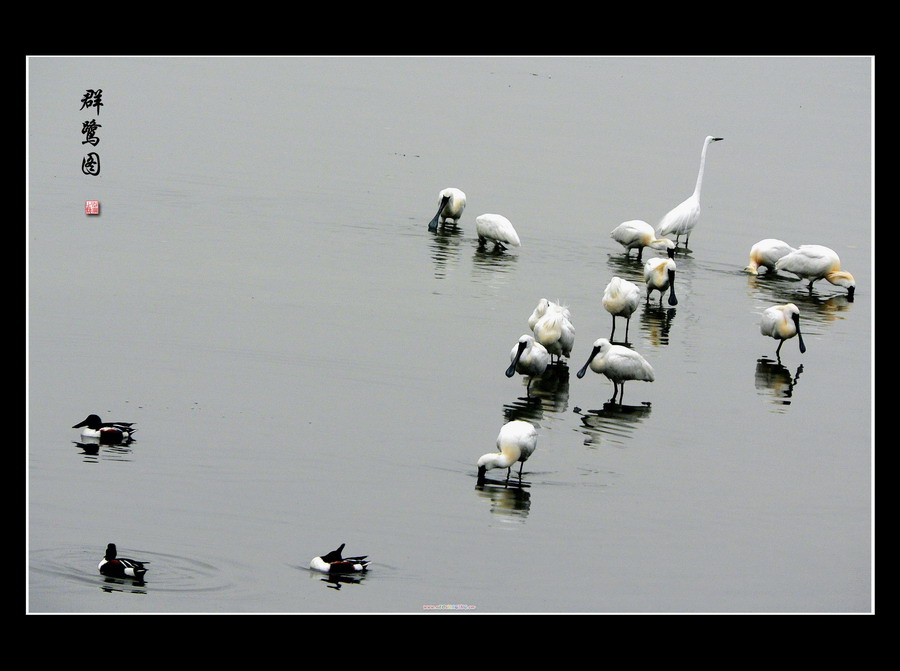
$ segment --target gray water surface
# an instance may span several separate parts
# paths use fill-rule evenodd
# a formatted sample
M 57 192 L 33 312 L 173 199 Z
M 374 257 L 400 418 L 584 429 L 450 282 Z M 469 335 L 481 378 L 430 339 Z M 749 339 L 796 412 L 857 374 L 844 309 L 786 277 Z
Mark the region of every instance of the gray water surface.
M 865 58 L 33 58 L 28 61 L 29 109 L 27 556 L 28 612 L 872 612 L 872 60 Z M 607 405 L 613 384 L 593 372 L 576 379 L 596 337 L 608 337 L 611 323 L 599 300 L 613 274 L 641 283 L 641 268 L 608 235 L 623 220 L 657 221 L 693 191 L 704 136 L 725 137 L 709 149 L 702 193 L 703 215 L 677 265 L 678 306 L 642 305 L 630 324 L 629 341 L 655 367 L 656 381 L 626 383 L 622 407 Z M 532 386 L 504 375 L 512 348 L 540 297 L 567 303 L 577 332 L 571 360 Z M 811 294 L 791 275 L 753 278 L 743 273 L 752 243 L 767 237 L 832 247 L 857 281 L 856 300 L 823 280 Z M 494 446 L 501 424 L 516 417 L 538 426 L 538 449 L 525 465 L 525 487 L 476 486 L 475 461 Z M 90 413 L 137 424 L 136 443 L 87 455 L 70 427 Z M 343 543 L 349 555 L 369 554 L 373 569 L 357 583 L 332 583 L 307 570 L 310 559 Z M 799 305 L 807 351 L 762 337 L 757 324 L 765 307 L 786 301 Z M 498 254 L 478 249 L 473 220 L 488 211 L 511 219 L 523 245 Z M 104 581 L 96 567 L 109 541 L 124 555 L 151 561 L 145 585 Z M 464 189 L 469 199 L 458 229 L 426 230 L 442 187 Z M 101 175 L 82 175 L 82 122 L 97 119 Z M 103 89 L 101 113 L 79 109 L 85 89 Z M 88 199 L 100 200 L 100 216 L 83 214 Z

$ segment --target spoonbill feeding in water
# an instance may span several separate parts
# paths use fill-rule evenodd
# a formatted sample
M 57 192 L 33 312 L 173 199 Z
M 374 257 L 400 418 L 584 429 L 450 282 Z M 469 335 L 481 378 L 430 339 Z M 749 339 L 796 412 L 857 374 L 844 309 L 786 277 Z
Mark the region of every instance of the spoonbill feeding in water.
M 777 239 L 763 239 L 753 245 L 750 251 L 749 262 L 744 271 L 754 275 L 759 275 L 759 268 L 764 267 L 770 272 L 774 272 L 776 268 L 776 264 L 778 260 L 796 250 L 785 242 Z
M 780 341 L 775 356 L 779 356 L 780 350 L 785 341 L 796 336 L 798 339 L 800 352 L 805 354 L 806 348 L 800 330 L 800 312 L 797 306 L 792 303 L 778 305 L 767 308 L 764 312 L 760 324 L 761 335 L 772 337 Z
M 497 214 L 484 214 L 477 217 L 475 221 L 476 232 L 479 239 L 479 247 L 483 246 L 487 240 L 493 241 L 495 245 L 495 249 L 505 249 L 504 242 L 517 247 L 521 246 L 520 240 L 511 222 L 504 216 Z
M 520 420 L 513 420 L 504 425 L 501 429 L 497 439 L 497 447 L 499 451 L 485 454 L 478 459 L 477 463 L 479 484 L 484 482 L 486 471 L 496 468 L 507 468 L 507 480 L 509 479 L 512 465 L 516 462 L 520 462 L 519 477 L 521 481 L 524 462 L 529 458 L 536 448 L 537 434 L 535 427 L 528 422 Z
M 855 279 L 850 273 L 842 270 L 840 260 L 836 252 L 827 247 L 819 245 L 801 245 L 799 248 L 779 259 L 776 264 L 776 269 L 789 272 L 809 281 L 808 291 L 812 292 L 813 283 L 821 279 L 825 279 L 832 284 L 848 289 L 848 300 L 853 301 L 855 290 Z
M 583 377 L 588 367 L 598 374 L 604 374 L 614 385 L 614 393 L 610 401 L 615 402 L 618 393 L 620 406 L 624 390 L 624 382 L 629 380 L 654 381 L 654 371 L 650 364 L 637 352 L 627 347 L 611 344 L 608 339 L 600 338 L 595 341 L 590 357 L 577 374 L 578 379 Z
M 611 232 L 610 237 L 624 246 L 626 250 L 626 255 L 630 254 L 631 249 L 638 249 L 637 260 L 642 261 L 643 247 L 650 247 L 657 250 L 666 250 L 669 256 L 673 256 L 676 245 L 673 241 L 667 238 L 658 238 L 652 226 L 647 222 L 640 220 L 632 220 L 621 223 Z
M 459 189 L 450 187 L 442 190 L 439 194 L 439 206 L 436 214 L 429 224 L 429 230 L 433 231 L 437 229 L 439 220 L 444 225 L 449 218 L 455 226 L 456 225 L 466 205 L 466 197 L 464 192 Z
M 536 341 L 545 347 L 551 355 L 556 355 L 557 359 L 562 356 L 569 357 L 574 344 L 575 330 L 570 318 L 569 308 L 548 301 L 548 305 L 545 312 L 534 325 L 533 330 Z
M 647 288 L 647 302 L 649 303 L 651 292 L 657 289 L 660 293 L 660 305 L 662 305 L 663 296 L 668 289 L 669 295 L 668 301 L 669 305 L 674 306 L 678 303 L 674 287 L 676 265 L 674 260 L 670 258 L 659 257 L 650 259 L 644 264 L 644 277 Z
M 312 558 L 310 565 L 310 569 L 326 573 L 335 574 L 341 574 L 361 572 L 365 572 L 370 562 L 366 560 L 366 556 L 347 557 L 347 558 L 342 557 L 342 551 L 346 544 L 342 543 L 339 548 L 326 554 Z
M 639 305 L 641 291 L 637 285 L 616 276 L 612 278 L 605 289 L 601 304 L 612 316 L 612 331 L 610 341 L 614 337 L 616 316 L 626 318 L 626 333 L 625 338 L 627 342 L 631 316 Z
M 657 232 L 660 238 L 667 235 L 675 235 L 677 243 L 682 235 L 686 235 L 685 250 L 688 246 L 690 233 L 698 222 L 700 213 L 700 196 L 708 146 L 713 142 L 725 139 L 720 137 L 707 136 L 704 141 L 701 156 L 699 171 L 694 191 L 691 196 L 668 212 L 662 219 L 657 228 Z
M 510 352 L 510 359 L 511 363 L 506 372 L 506 377 L 513 377 L 517 372 L 529 378 L 543 374 L 550 362 L 550 355 L 545 347 L 536 341 L 532 336 L 525 334 L 519 338 L 517 343 Z M 530 388 L 531 379 L 529 379 L 528 386 Z

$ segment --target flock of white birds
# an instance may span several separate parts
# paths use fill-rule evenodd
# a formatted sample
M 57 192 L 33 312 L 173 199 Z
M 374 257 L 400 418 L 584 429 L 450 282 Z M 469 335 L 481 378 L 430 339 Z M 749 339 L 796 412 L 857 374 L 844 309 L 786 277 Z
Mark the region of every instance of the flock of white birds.
M 676 263 L 675 254 L 682 236 L 687 247 L 691 233 L 699 220 L 701 190 L 708 149 L 711 143 L 721 141 L 721 137 L 707 136 L 703 143 L 699 170 L 693 194 L 662 217 L 656 228 L 641 220 L 625 221 L 612 230 L 611 237 L 625 248 L 627 255 L 635 248 L 640 262 L 644 248 L 666 252 L 666 256 L 647 259 L 643 267 L 647 303 L 654 291 L 659 292 L 660 306 L 667 291 L 670 307 L 678 304 L 675 288 Z M 625 382 L 631 380 L 654 382 L 654 370 L 642 355 L 627 345 L 630 318 L 640 305 L 641 289 L 634 283 L 613 276 L 603 293 L 602 305 L 612 316 L 613 325 L 610 337 L 597 339 L 586 362 L 576 375 L 581 379 L 588 369 L 605 376 L 615 385 L 611 401 L 621 405 Z M 529 391 L 532 378 L 541 376 L 553 362 L 570 356 L 574 342 L 574 327 L 567 307 L 542 298 L 527 321 L 532 333 L 520 336 L 510 353 L 510 363 L 505 375 L 512 377 L 517 373 L 527 377 Z M 785 271 L 807 280 L 810 293 L 815 282 L 822 279 L 847 290 L 848 300 L 854 299 L 855 281 L 851 274 L 843 270 L 837 252 L 820 245 L 802 245 L 796 249 L 781 240 L 765 239 L 753 245 L 745 272 L 757 275 L 763 267 L 768 272 Z M 496 468 L 507 468 L 507 482 L 513 465 L 518 461 L 520 483 L 524 463 L 536 449 L 537 432 L 530 422 L 515 419 L 502 427 L 497 439 L 497 451 L 483 455 L 477 462 L 479 483 L 484 483 L 486 471 Z M 800 311 L 794 303 L 768 307 L 763 313 L 760 325 L 761 334 L 778 340 L 777 358 L 785 341 L 797 337 L 801 354 L 806 351 L 800 328 Z M 506 250 L 506 245 L 521 246 L 521 241 L 511 222 L 500 214 L 482 214 L 474 220 L 480 248 L 492 242 L 496 251 Z M 466 195 L 459 188 L 446 188 L 440 192 L 438 209 L 428 228 L 433 232 L 441 225 L 457 225 L 466 204 Z M 617 316 L 626 319 L 625 341 L 621 344 L 613 344 Z

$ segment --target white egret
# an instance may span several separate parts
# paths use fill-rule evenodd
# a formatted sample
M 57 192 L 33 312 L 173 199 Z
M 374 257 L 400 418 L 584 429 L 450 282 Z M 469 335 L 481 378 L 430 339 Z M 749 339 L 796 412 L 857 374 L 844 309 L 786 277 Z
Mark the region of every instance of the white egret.
M 744 270 L 749 273 L 755 275 L 759 275 L 759 268 L 764 267 L 770 272 L 774 272 L 778 260 L 796 250 L 785 242 L 777 239 L 763 239 L 753 245 L 750 251 L 749 258 L 749 263 Z
M 535 324 L 533 330 L 536 341 L 545 347 L 550 354 L 557 356 L 557 360 L 562 356 L 569 357 L 574 344 L 575 330 L 570 318 L 570 311 L 566 307 L 548 301 L 548 306 L 544 314 Z
M 720 137 L 706 136 L 702 149 L 699 172 L 693 194 L 680 204 L 668 212 L 661 220 L 657 228 L 657 232 L 660 237 L 668 235 L 675 235 L 677 243 L 682 235 L 686 235 L 685 250 L 688 246 L 690 233 L 696 225 L 700 214 L 700 195 L 708 146 L 713 142 L 725 139 Z
M 456 225 L 466 205 L 466 197 L 464 192 L 459 189 L 450 187 L 442 190 L 439 194 L 439 206 L 436 214 L 429 224 L 429 230 L 437 230 L 439 219 L 444 225 L 449 218 L 455 226 Z
M 587 361 L 577 374 L 577 378 L 582 378 L 590 365 L 591 370 L 599 374 L 604 374 L 614 385 L 614 393 L 610 401 L 615 403 L 618 392 L 620 406 L 624 390 L 624 382 L 630 380 L 637 380 L 653 382 L 655 378 L 652 366 L 637 352 L 625 346 L 611 344 L 608 339 L 600 338 L 594 342 L 592 351 Z
M 631 249 L 638 249 L 637 260 L 642 261 L 643 247 L 650 247 L 657 250 L 666 250 L 670 256 L 674 254 L 676 243 L 667 238 L 658 238 L 652 226 L 647 222 L 640 220 L 631 220 L 622 223 L 612 230 L 610 237 L 624 246 L 626 250 L 626 255 L 630 254 Z
M 675 261 L 670 258 L 659 257 L 650 259 L 644 264 L 644 278 L 647 288 L 647 301 L 649 304 L 650 296 L 653 290 L 658 290 L 660 293 L 660 305 L 662 305 L 663 296 L 668 289 L 669 295 L 668 301 L 669 305 L 674 306 L 678 303 L 674 287 L 676 267 Z
M 479 240 L 479 246 L 483 246 L 487 240 L 493 241 L 495 245 L 495 249 L 505 249 L 503 242 L 517 247 L 521 245 L 520 240 L 512 224 L 506 217 L 496 214 L 484 214 L 477 217 L 475 221 L 476 230 Z
M 506 371 L 506 377 L 513 377 L 517 372 L 529 378 L 543 374 L 550 362 L 550 355 L 546 348 L 535 340 L 532 336 L 525 334 L 520 337 L 510 353 L 510 365 Z M 528 385 L 530 389 L 531 380 L 529 379 Z
M 821 279 L 825 279 L 832 284 L 848 289 L 848 300 L 853 301 L 855 290 L 855 279 L 850 273 L 842 270 L 840 260 L 836 252 L 827 247 L 819 245 L 801 245 L 799 248 L 778 260 L 775 269 L 789 272 L 809 281 L 809 291 L 812 292 L 813 283 Z
M 612 316 L 613 325 L 610 340 L 612 340 L 615 330 L 615 323 L 617 315 L 626 319 L 626 333 L 625 340 L 627 341 L 631 315 L 638 309 L 641 292 L 640 288 L 633 283 L 616 276 L 612 278 L 605 289 L 602 300 L 602 305 Z
M 497 447 L 499 451 L 485 454 L 478 459 L 477 463 L 479 484 L 484 482 L 486 471 L 496 468 L 507 468 L 507 479 L 508 481 L 513 463 L 520 462 L 519 479 L 521 480 L 524 462 L 529 458 L 536 448 L 537 434 L 535 427 L 528 422 L 520 420 L 513 420 L 504 425 L 501 429 L 497 439 Z
M 800 330 L 800 311 L 794 303 L 769 307 L 764 312 L 760 324 L 761 335 L 772 337 L 780 341 L 775 356 L 779 356 L 780 350 L 785 341 L 796 336 L 798 339 L 800 352 L 804 353 L 806 349 Z

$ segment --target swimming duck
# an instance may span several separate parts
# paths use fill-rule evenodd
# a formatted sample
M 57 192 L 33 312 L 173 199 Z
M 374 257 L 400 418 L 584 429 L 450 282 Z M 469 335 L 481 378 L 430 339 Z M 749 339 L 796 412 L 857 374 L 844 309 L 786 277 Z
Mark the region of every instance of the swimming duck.
M 147 562 L 143 562 L 131 559 L 117 557 L 117 549 L 115 543 L 109 543 L 103 560 L 99 563 L 98 568 L 100 573 L 106 576 L 113 577 L 129 577 L 142 579 L 148 570 L 145 566 Z
M 102 422 L 99 416 L 95 414 L 91 414 L 86 419 L 71 428 L 83 428 L 81 437 L 87 439 L 98 439 L 101 443 L 108 444 L 117 444 L 126 442 L 130 442 L 136 429 L 132 428 L 134 423 L 114 422 Z
M 337 549 L 326 554 L 312 558 L 309 569 L 326 573 L 334 574 L 364 572 L 366 571 L 370 561 L 365 561 L 367 556 L 359 556 L 343 558 L 341 553 L 346 544 L 342 543 Z

